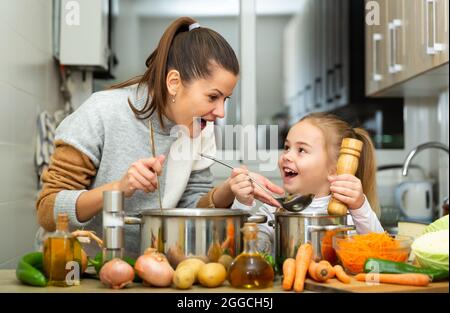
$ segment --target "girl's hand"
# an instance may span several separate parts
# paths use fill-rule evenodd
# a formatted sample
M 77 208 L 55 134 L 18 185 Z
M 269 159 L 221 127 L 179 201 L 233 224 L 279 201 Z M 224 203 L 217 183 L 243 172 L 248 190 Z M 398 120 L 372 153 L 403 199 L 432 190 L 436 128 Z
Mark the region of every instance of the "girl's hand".
M 141 190 L 145 192 L 151 192 L 155 191 L 158 187 L 157 179 L 157 175 L 161 175 L 162 169 L 162 164 L 164 163 L 165 157 L 164 155 L 161 155 L 156 158 L 141 159 L 133 163 L 129 168 L 126 173 L 122 178 L 117 184 L 118 189 L 124 192 L 125 197 L 129 197 L 133 195 L 136 190 Z
M 256 199 L 262 202 L 276 207 L 280 207 L 280 204 L 273 198 L 256 186 L 250 181 L 250 176 L 260 184 L 274 194 L 283 195 L 285 191 L 280 187 L 274 184 L 264 176 L 255 173 L 249 172 L 247 168 L 243 167 L 240 168 L 235 168 L 232 173 L 229 183 L 232 191 L 235 195 L 238 201 L 246 205 L 252 206 L 254 200 Z
M 250 173 L 251 177 L 264 187 L 275 196 L 283 196 L 285 192 L 281 187 L 273 183 L 265 177 L 259 174 L 254 173 Z M 277 207 L 281 207 L 280 203 L 257 186 L 256 186 L 254 190 L 254 197 L 258 200 L 269 205 Z
M 232 191 L 238 201 L 243 204 L 249 206 L 253 205 L 254 199 L 254 188 L 252 183 L 249 179 L 249 173 L 248 169 L 244 167 L 233 169 L 229 182 Z
M 330 183 L 330 190 L 334 198 L 346 204 L 349 209 L 357 209 L 361 208 L 364 203 L 365 199 L 361 182 L 356 176 L 348 174 L 344 174 L 340 175 L 334 176 L 329 176 L 328 179 Z

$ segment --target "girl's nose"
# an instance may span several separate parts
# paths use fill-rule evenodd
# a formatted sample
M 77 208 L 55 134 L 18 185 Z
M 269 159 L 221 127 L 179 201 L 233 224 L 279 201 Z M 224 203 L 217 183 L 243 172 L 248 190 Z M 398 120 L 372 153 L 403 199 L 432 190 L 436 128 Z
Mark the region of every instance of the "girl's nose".
M 283 160 L 285 161 L 292 162 L 293 158 L 293 156 L 291 152 L 291 150 L 287 150 L 289 151 L 285 151 L 285 152 L 282 156 Z

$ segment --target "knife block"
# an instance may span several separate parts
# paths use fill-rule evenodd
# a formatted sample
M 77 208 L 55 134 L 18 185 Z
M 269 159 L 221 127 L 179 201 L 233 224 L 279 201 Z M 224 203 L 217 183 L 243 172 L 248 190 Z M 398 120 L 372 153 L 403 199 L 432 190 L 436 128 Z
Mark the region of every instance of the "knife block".
M 358 167 L 360 155 L 363 147 L 363 142 L 359 140 L 351 138 L 344 138 L 342 142 L 338 160 L 337 165 L 337 175 L 348 174 L 355 175 Z M 347 205 L 336 199 L 332 197 L 329 203 L 327 211 L 329 215 L 335 215 L 342 216 L 347 214 Z

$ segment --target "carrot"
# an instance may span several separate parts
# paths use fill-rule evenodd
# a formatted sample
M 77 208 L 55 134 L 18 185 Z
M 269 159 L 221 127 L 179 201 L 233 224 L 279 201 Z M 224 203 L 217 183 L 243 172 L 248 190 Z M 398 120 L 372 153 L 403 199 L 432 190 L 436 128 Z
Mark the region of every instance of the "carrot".
M 288 258 L 284 261 L 283 266 L 283 279 L 282 286 L 283 290 L 291 290 L 293 285 L 296 271 L 296 268 L 295 259 L 291 258 Z
M 401 248 L 400 241 L 392 237 L 387 233 L 367 233 L 369 234 L 355 235 L 345 239 L 340 239 L 336 241 L 336 251 L 344 267 L 353 274 L 362 273 L 365 262 L 369 258 L 376 258 L 400 262 L 405 262 L 408 258 L 409 254 L 409 250 L 405 248 Z
M 327 279 L 329 279 L 334 278 L 336 273 L 334 272 L 336 272 L 334 268 L 329 262 L 325 260 L 322 260 L 318 263 L 326 266 L 327 266 L 328 270 L 328 275 Z
M 321 248 L 321 254 L 324 260 L 326 260 L 334 264 L 337 262 L 337 256 L 335 251 L 332 245 L 332 240 L 337 231 L 333 230 L 329 231 L 326 231 L 322 239 Z
M 229 252 L 230 250 L 230 255 L 235 255 L 234 247 L 235 245 L 235 237 L 234 239 L 235 231 L 235 227 L 234 222 L 232 218 L 227 218 L 226 223 L 227 239 L 229 239 L 228 246 Z
M 351 278 L 347 275 L 341 265 L 335 265 L 334 267 L 337 279 L 343 283 L 345 284 L 349 284 L 351 282 Z
M 316 263 L 315 261 L 311 261 L 308 270 L 310 277 L 316 281 L 321 282 L 325 282 L 328 278 L 329 274 L 327 265 Z
M 294 285 L 294 290 L 297 292 L 301 292 L 304 290 L 304 286 L 307 270 L 308 272 L 309 265 L 312 259 L 313 251 L 312 244 L 306 243 L 301 245 L 298 249 L 295 260 L 296 266 L 296 271 Z
M 378 282 L 383 283 L 404 285 L 415 286 L 428 286 L 430 279 L 429 275 L 413 273 L 409 274 L 386 274 L 370 273 L 364 274 L 366 273 L 360 273 L 355 276 L 356 280 L 360 281 L 373 282 Z

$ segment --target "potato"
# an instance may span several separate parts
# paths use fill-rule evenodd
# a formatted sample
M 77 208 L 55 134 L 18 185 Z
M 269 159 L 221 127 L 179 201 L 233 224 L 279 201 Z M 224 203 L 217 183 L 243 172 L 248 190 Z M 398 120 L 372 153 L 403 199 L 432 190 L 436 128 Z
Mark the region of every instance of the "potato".
M 219 258 L 218 263 L 222 264 L 226 269 L 228 272 L 229 267 L 234 259 L 230 255 L 224 254 Z
M 197 258 L 191 258 L 184 260 L 178 264 L 177 268 L 175 269 L 179 270 L 178 269 L 185 266 L 190 268 L 194 271 L 195 277 L 195 281 L 193 282 L 198 282 L 198 273 L 200 269 L 204 264 L 205 266 L 205 262 Z
M 182 289 L 187 289 L 191 288 L 195 281 L 196 275 L 194 269 L 190 267 L 186 266 L 182 266 L 182 267 L 177 268 L 174 274 L 173 281 L 173 282 L 177 288 Z
M 222 264 L 218 263 L 209 263 L 202 266 L 198 274 L 198 279 L 201 285 L 205 287 L 209 287 L 211 288 L 220 286 L 224 282 L 226 278 L 227 272 L 225 268 Z

